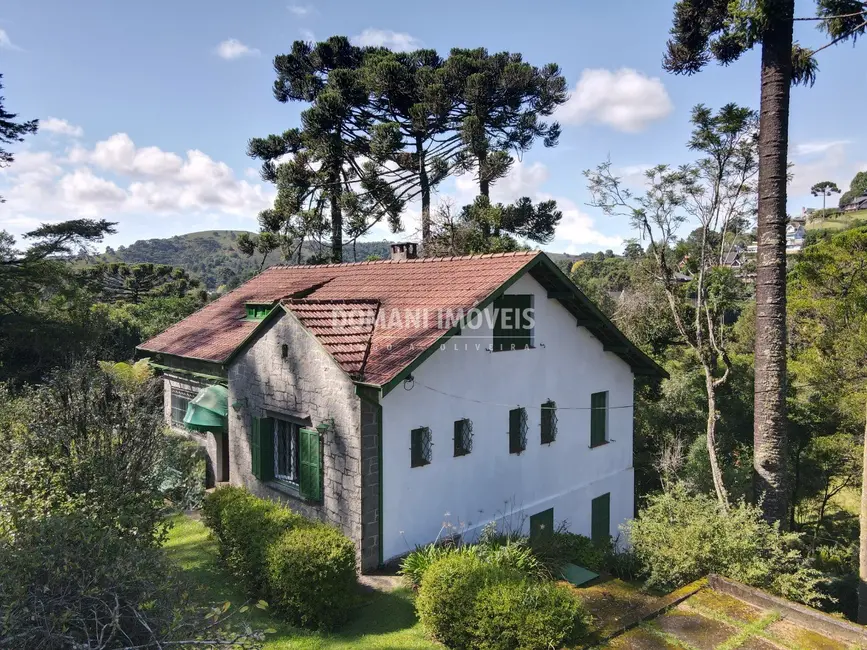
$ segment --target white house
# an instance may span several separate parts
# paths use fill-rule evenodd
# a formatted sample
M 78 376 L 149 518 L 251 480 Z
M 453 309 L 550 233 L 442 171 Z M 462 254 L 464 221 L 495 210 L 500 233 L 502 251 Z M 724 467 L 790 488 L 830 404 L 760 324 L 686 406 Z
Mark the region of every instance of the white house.
M 620 524 L 634 514 L 632 432 L 634 375 L 664 376 L 664 371 L 625 338 L 543 252 L 445 258 L 414 259 L 414 244 L 393 245 L 393 260 L 339 265 L 273 267 L 139 347 L 164 374 L 166 418 L 174 427 L 189 431 L 207 448 L 214 481 L 245 485 L 257 494 L 282 500 L 305 514 L 338 525 L 358 546 L 362 570 L 367 571 L 439 536 L 445 522 L 469 536 L 491 521 L 531 531 L 566 523 L 571 531 L 598 538 L 617 535 Z

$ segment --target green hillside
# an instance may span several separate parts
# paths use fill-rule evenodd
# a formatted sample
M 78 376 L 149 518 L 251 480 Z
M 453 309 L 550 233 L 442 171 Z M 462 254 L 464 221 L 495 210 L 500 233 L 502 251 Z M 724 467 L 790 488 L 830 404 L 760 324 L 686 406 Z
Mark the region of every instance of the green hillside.
M 109 248 L 98 259 L 109 262 L 114 261 L 130 263 L 148 262 L 178 266 L 201 279 L 209 290 L 213 290 L 222 285 L 235 286 L 255 274 L 258 270 L 262 258 L 258 256 L 251 258 L 238 251 L 237 238 L 245 231 L 235 230 L 214 230 L 197 232 L 166 238 L 159 238 L 136 241 L 128 246 L 121 246 L 116 249 Z M 346 261 L 361 261 L 374 254 L 387 259 L 390 245 L 385 241 L 375 242 L 360 242 L 354 247 L 350 245 L 345 248 Z M 265 267 L 283 262 L 279 252 L 272 252 L 265 261 Z M 306 260 L 315 250 L 306 247 L 301 257 Z
M 861 210 L 845 213 L 839 213 L 827 219 L 818 219 L 811 221 L 805 226 L 806 230 L 833 230 L 838 231 L 848 229 L 856 225 L 858 221 L 867 222 L 867 210 Z

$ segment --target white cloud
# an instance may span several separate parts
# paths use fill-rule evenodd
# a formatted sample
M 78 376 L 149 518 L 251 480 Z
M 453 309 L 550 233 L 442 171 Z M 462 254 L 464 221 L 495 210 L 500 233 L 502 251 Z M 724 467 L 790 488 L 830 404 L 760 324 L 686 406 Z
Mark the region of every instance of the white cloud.
M 673 104 L 661 80 L 657 77 L 651 78 L 633 69 L 622 68 L 616 71 L 601 69 L 585 69 L 570 99 L 556 111 L 556 118 L 566 124 L 582 124 L 587 123 L 604 124 L 623 132 L 636 132 L 644 130 L 651 122 L 665 118 L 673 111 Z
M 371 28 L 367 28 L 361 33 L 351 38 L 352 42 L 360 46 L 368 46 L 385 47 L 395 51 L 410 51 L 420 48 L 422 44 L 420 40 L 407 33 Z
M 579 208 L 575 202 L 565 197 L 541 195 L 539 198 L 543 200 L 554 198 L 557 202 L 558 208 L 562 211 L 563 215 L 557 230 L 554 244 L 561 244 L 557 249 L 567 253 L 574 254 L 590 250 L 605 249 L 619 250 L 623 244 L 623 239 L 618 236 L 607 236 L 596 229 L 594 219 Z
M 575 201 L 566 197 L 550 194 L 542 190 L 550 175 L 547 167 L 541 161 L 528 164 L 517 160 L 508 174 L 491 186 L 491 201 L 509 203 L 526 196 L 535 202 L 554 199 L 563 215 L 553 241 L 544 248 L 576 254 L 588 250 L 610 249 L 617 250 L 622 247 L 623 239 L 617 236 L 608 236 L 597 230 L 593 218 L 579 208 Z M 444 191 L 440 194 L 438 203 L 451 202 L 456 210 L 474 200 L 478 193 L 478 184 L 472 174 L 466 173 L 455 177 L 453 191 Z M 403 237 L 420 238 L 420 204 L 416 201 L 407 206 L 402 217 L 404 225 Z M 371 232 L 368 239 L 395 238 L 384 224 L 378 224 Z
M 17 51 L 21 51 L 21 48 L 14 44 L 11 40 L 7 33 L 4 29 L 0 29 L 0 49 L 4 49 Z
M 300 28 L 299 32 L 303 40 L 307 42 L 316 42 L 316 37 L 313 31 L 309 29 L 305 28 Z
M 795 144 L 791 151 L 794 156 L 807 156 L 825 153 L 830 150 L 842 148 L 851 143 L 849 140 L 830 140 L 826 141 L 814 141 L 799 143 Z
M 315 12 L 314 8 L 308 5 L 289 5 L 288 10 L 293 14 L 297 16 L 302 17 L 307 16 Z
M 237 59 L 246 56 L 256 56 L 260 54 L 259 50 L 251 47 L 234 38 L 229 38 L 218 45 L 215 50 L 215 53 L 222 58 L 228 60 Z
M 156 147 L 137 148 L 131 138 L 126 133 L 118 133 L 103 141 L 98 142 L 92 151 L 77 146 L 69 154 L 70 161 L 76 163 L 89 163 L 115 174 L 171 177 L 179 173 L 183 165 L 183 159 L 175 153 L 163 151 Z
M 77 216 L 116 218 L 122 215 L 172 215 L 188 219 L 224 214 L 252 218 L 273 202 L 273 190 L 264 184 L 238 179 L 230 167 L 198 150 L 190 150 L 183 156 L 154 147 L 137 147 L 128 134 L 118 133 L 90 148 L 74 147 L 65 158 L 46 151 L 17 153 L 13 165 L 0 171 L 0 192 L 7 200 L 0 228 L 53 219 L 59 214 L 73 218 Z M 106 171 L 106 177 L 98 175 L 95 170 Z
M 527 196 L 533 197 L 548 179 L 549 173 L 546 166 L 538 161 L 528 165 L 516 160 L 506 176 L 496 181 L 490 188 L 490 197 L 492 202 L 510 203 L 522 197 Z M 479 187 L 478 182 L 473 173 L 463 173 L 455 178 L 455 186 L 459 203 L 464 204 L 472 202 L 479 193 Z
M 44 131 L 72 137 L 79 137 L 83 136 L 84 132 L 82 127 L 70 124 L 67 120 L 53 117 L 49 117 L 40 121 L 39 126 L 40 131 Z

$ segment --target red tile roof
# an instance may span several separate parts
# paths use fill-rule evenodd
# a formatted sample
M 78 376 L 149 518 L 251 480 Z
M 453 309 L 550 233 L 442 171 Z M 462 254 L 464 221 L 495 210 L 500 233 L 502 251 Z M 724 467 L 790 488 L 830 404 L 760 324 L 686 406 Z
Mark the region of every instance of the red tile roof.
M 540 254 L 536 251 L 460 257 L 303 266 L 274 266 L 138 347 L 143 351 L 218 362 L 225 362 L 254 330 L 258 322 L 244 319 L 246 302 L 273 303 L 281 300 L 317 337 L 347 372 L 368 383 L 381 385 L 393 378 L 448 330 L 439 320 L 438 314 L 476 306 Z M 333 326 L 334 306 L 342 301 L 344 306 L 370 315 L 375 304 L 380 319 L 375 326 L 358 323 L 348 329 Z M 421 309 L 429 314 L 428 323 L 407 322 L 406 315 Z M 396 312 L 401 323 L 390 320 Z
M 293 312 L 301 322 L 323 345 L 347 373 L 354 377 L 363 377 L 380 302 L 376 300 L 291 300 L 283 303 L 285 307 Z

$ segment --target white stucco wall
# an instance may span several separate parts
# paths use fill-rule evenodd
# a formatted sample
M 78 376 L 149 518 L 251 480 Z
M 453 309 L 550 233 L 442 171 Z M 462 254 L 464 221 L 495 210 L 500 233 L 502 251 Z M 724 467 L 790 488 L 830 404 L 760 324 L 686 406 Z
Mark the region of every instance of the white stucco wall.
M 611 534 L 617 537 L 620 524 L 633 516 L 632 426 L 633 422 L 633 375 L 628 365 L 613 353 L 604 352 L 602 344 L 587 329 L 577 327 L 575 319 L 557 300 L 548 300 L 546 290 L 527 274 L 506 291 L 511 294 L 534 294 L 535 314 L 534 349 L 498 352 L 484 350 L 492 341 L 492 330 L 485 325 L 474 331 L 465 330 L 433 355 L 414 372 L 415 385 L 410 391 L 399 385 L 383 399 L 383 554 L 386 559 L 405 553 L 416 545 L 435 540 L 445 520 L 471 533 L 487 522 L 511 512 L 510 521 L 528 526 L 529 516 L 553 506 L 555 522 L 567 521 L 572 531 L 590 536 L 592 498 L 611 493 Z M 590 394 L 609 390 L 609 444 L 590 449 Z M 508 454 L 508 410 L 518 405 L 527 408 L 528 424 L 527 449 L 519 455 Z M 432 463 L 423 467 L 410 468 L 410 430 L 424 425 L 432 429 Z M 472 420 L 474 433 L 472 454 L 453 457 L 453 422 L 464 417 Z M 557 402 L 557 440 L 551 445 L 540 444 L 540 407 L 548 398 Z M 466 399 L 451 397 L 429 390 L 426 386 Z

